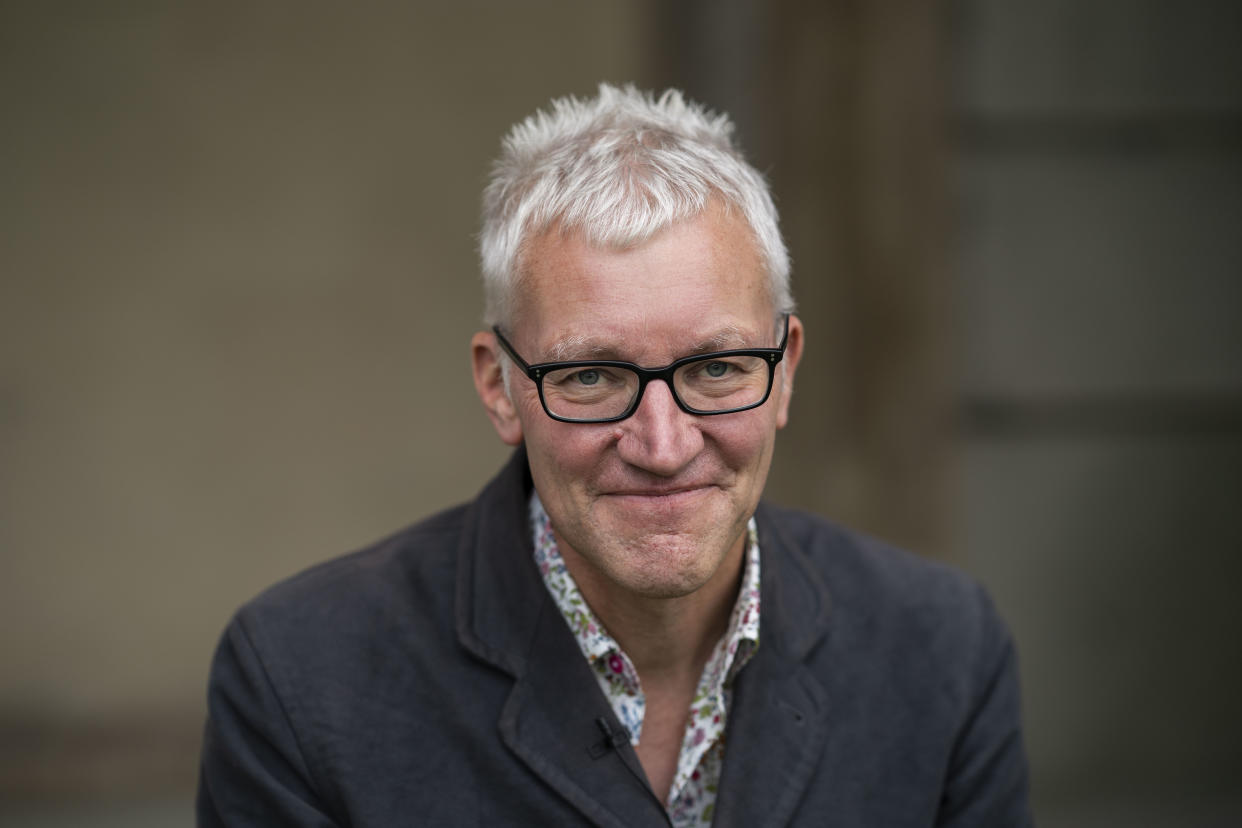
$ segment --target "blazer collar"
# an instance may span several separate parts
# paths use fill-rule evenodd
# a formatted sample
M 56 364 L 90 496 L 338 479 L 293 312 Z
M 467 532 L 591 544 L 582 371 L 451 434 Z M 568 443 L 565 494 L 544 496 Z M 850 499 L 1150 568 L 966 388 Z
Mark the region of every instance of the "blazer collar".
M 829 694 L 806 662 L 829 628 L 829 594 L 822 578 L 770 509 L 761 504 L 756 513 L 762 558 L 760 646 L 735 683 L 726 736 L 727 744 L 713 826 L 776 826 L 787 824 L 813 777 L 828 738 Z
M 456 621 L 459 639 L 468 650 L 516 676 L 522 674 L 545 591 L 533 561 L 533 544 L 527 516 L 527 505 L 532 487 L 525 447 L 516 449 L 507 464 L 467 508 L 457 556 Z

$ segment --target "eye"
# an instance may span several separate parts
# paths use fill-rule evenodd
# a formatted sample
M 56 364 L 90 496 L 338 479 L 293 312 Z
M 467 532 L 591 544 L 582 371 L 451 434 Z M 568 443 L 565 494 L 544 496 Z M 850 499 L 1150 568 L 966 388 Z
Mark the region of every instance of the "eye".
M 728 373 L 730 367 L 728 363 L 721 361 L 713 361 L 705 364 L 703 371 L 708 376 L 712 378 L 718 378 L 722 377 Z
M 592 386 L 598 383 L 601 377 L 598 370 L 594 369 L 586 369 L 576 372 L 574 379 L 580 384 L 586 386 Z

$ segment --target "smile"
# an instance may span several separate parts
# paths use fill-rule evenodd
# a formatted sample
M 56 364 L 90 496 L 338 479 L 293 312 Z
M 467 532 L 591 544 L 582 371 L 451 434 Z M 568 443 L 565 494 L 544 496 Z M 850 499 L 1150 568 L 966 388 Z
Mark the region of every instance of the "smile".
M 717 486 L 709 484 L 698 486 L 688 486 L 664 488 L 621 490 L 607 493 L 603 496 L 639 504 L 675 506 L 690 502 L 717 490 Z

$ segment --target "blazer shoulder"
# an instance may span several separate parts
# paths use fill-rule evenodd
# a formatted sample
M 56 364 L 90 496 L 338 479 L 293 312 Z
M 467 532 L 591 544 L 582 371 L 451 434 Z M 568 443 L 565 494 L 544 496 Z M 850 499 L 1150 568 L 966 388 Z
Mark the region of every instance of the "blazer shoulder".
M 467 506 L 461 505 L 435 514 L 392 535 L 353 552 L 315 564 L 265 589 L 238 609 L 233 622 L 255 631 L 313 634 L 354 629 L 361 625 L 408 612 L 411 607 L 438 608 L 448 613 L 446 602 L 451 598 L 458 540 L 462 534 Z
M 831 520 L 806 512 L 764 504 L 759 514 L 761 530 L 765 521 L 778 543 L 803 559 L 804 565 L 815 571 L 825 584 L 833 617 L 848 617 L 875 628 L 891 628 L 911 641 L 923 638 L 975 638 L 980 635 L 1005 637 L 1007 634 L 984 587 L 971 576 L 950 564 L 926 558 L 874 537 L 845 528 Z

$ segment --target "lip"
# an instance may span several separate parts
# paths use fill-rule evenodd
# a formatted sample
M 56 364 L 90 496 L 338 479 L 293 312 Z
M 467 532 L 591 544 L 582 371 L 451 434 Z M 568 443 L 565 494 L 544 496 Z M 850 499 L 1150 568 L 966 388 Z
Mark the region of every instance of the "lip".
M 608 497 L 654 503 L 665 502 L 670 503 L 693 498 L 715 489 L 715 485 L 710 484 L 659 488 L 644 488 L 622 489 L 604 493 Z

